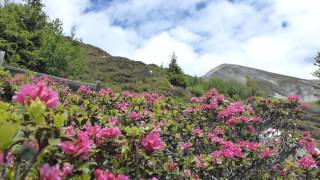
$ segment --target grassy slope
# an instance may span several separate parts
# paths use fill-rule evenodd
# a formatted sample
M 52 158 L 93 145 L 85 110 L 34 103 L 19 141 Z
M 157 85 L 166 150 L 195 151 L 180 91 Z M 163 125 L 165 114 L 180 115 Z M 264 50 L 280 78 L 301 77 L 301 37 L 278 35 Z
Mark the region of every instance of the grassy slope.
M 87 52 L 86 62 L 87 62 L 84 70 L 82 74 L 74 78 L 82 81 L 91 83 L 95 83 L 97 80 L 101 81 L 104 87 L 110 87 L 118 91 L 121 90 L 127 90 L 135 92 L 151 91 L 155 91 L 167 95 L 171 95 L 177 97 L 191 97 L 191 93 L 183 88 L 175 87 L 171 86 L 166 76 L 165 70 L 155 65 L 148 65 L 138 61 L 134 61 L 123 57 L 118 57 L 112 56 L 104 51 L 100 49 L 90 45 L 83 44 L 83 46 Z

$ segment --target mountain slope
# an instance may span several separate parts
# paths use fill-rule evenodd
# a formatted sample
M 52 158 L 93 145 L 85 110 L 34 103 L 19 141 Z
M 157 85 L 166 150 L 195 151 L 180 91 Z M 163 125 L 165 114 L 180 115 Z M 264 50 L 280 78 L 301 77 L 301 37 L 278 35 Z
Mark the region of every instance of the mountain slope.
M 297 95 L 301 97 L 303 101 L 314 101 L 317 99 L 314 95 L 318 91 L 313 87 L 320 82 L 316 80 L 309 80 L 301 79 L 284 75 L 277 74 L 261 70 L 233 64 L 223 64 L 208 72 L 207 74 L 203 76 L 204 79 L 209 80 L 213 78 L 219 78 L 227 80 L 233 80 L 237 81 L 241 83 L 245 83 L 248 77 L 256 81 L 259 87 L 264 90 L 269 94 L 278 97 L 283 98 L 289 95 Z
M 146 64 L 142 62 L 128 59 L 129 58 L 113 56 L 101 49 L 88 44 L 81 44 L 87 53 L 85 58 L 86 64 L 82 73 L 75 77 L 71 77 L 74 79 L 90 83 L 94 83 L 97 81 L 101 81 L 103 87 L 110 87 L 117 91 L 126 90 L 137 92 L 152 91 L 161 93 L 166 95 L 181 96 L 191 96 L 190 92 L 182 88 L 177 87 L 173 87 L 168 81 L 165 69 L 161 68 L 156 65 L 152 64 Z

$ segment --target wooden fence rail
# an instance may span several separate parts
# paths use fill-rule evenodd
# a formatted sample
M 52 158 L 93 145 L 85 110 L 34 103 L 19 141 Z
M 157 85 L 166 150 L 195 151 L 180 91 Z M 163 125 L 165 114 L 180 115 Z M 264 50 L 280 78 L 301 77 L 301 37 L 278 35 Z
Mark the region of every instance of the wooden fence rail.
M 91 84 L 78 81 L 71 80 L 63 78 L 40 73 L 35 72 L 24 69 L 14 67 L 6 65 L 4 65 L 4 57 L 5 53 L 4 51 L 0 51 L 0 66 L 1 66 L 5 67 L 3 68 L 14 74 L 26 74 L 30 73 L 34 74 L 37 77 L 45 76 L 53 80 L 58 83 L 62 83 L 63 82 L 69 87 L 73 90 L 77 90 L 81 85 L 84 85 L 90 87 L 91 90 L 96 90 L 96 91 L 100 89 L 101 82 L 99 81 L 96 82 L 96 84 Z

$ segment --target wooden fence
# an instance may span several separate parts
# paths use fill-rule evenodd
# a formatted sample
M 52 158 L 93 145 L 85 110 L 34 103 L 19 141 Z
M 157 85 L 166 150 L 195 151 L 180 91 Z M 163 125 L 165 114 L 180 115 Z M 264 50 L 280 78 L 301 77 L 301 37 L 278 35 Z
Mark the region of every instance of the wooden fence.
M 65 83 L 66 85 L 70 87 L 70 89 L 75 90 L 76 90 L 82 85 L 84 85 L 90 87 L 91 90 L 99 90 L 101 87 L 101 82 L 99 81 L 96 82 L 96 84 L 91 84 L 78 81 L 71 80 L 63 78 L 40 73 L 35 72 L 24 69 L 14 67 L 6 65 L 5 66 L 4 57 L 5 53 L 4 51 L 0 51 L 0 66 L 1 66 L 5 67 L 3 68 L 14 74 L 26 74 L 31 73 L 35 75 L 37 77 L 45 76 L 53 80 L 58 83 L 66 82 Z

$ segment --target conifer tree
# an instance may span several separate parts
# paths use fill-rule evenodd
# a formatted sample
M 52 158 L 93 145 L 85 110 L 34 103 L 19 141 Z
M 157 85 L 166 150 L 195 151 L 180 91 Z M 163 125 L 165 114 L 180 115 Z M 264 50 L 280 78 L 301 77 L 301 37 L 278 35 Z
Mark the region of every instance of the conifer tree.
M 185 88 L 187 84 L 182 70 L 180 66 L 177 63 L 177 57 L 174 52 L 173 52 L 171 56 L 171 60 L 167 71 L 168 73 L 168 77 L 170 82 L 173 86 L 177 86 Z

